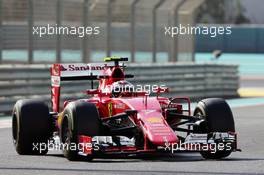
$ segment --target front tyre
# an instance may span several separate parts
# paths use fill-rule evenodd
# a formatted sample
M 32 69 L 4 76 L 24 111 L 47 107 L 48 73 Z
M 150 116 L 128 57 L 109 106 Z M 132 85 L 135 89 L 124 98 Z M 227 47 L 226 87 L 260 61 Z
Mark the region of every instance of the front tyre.
M 63 117 L 62 121 L 60 135 L 61 133 L 61 140 L 64 145 L 66 145 L 63 150 L 64 155 L 68 160 L 73 161 L 78 160 L 82 160 L 82 157 L 79 156 L 78 153 L 79 150 L 74 147 L 78 145 L 78 136 L 80 135 L 84 135 L 92 137 L 92 136 L 96 136 L 100 135 L 101 124 L 99 116 L 97 109 L 95 105 L 91 103 L 76 101 L 77 102 L 72 102 L 67 105 L 63 113 Z M 92 155 L 86 156 L 86 160 L 92 160 Z
M 217 132 L 235 132 L 235 126 L 232 112 L 229 106 L 226 102 L 226 101 L 220 98 L 206 98 L 208 99 L 201 100 L 198 104 L 194 112 L 194 116 L 196 116 L 202 119 L 204 119 L 204 122 L 199 125 L 201 126 L 194 128 L 200 132 L 204 133 Z M 209 151 L 204 151 L 200 152 L 202 156 L 206 159 L 219 159 L 224 158 L 230 155 L 232 151 L 228 150 L 220 151 L 219 150 L 214 153 L 213 153 Z

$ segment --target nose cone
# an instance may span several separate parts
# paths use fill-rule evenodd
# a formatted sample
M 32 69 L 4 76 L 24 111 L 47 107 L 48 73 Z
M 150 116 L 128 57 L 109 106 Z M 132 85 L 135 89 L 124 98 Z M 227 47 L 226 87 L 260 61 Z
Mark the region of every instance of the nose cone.
M 177 143 L 178 141 L 178 139 L 175 133 L 174 132 L 167 123 L 162 116 L 155 116 L 157 117 L 149 116 L 151 117 L 146 117 L 142 120 L 144 120 L 144 125 L 146 132 L 147 137 L 153 144 L 161 146 L 165 146 L 166 143 Z
M 122 101 L 130 107 L 130 109 L 137 110 L 138 112 L 137 116 L 140 121 L 142 122 L 143 128 L 142 128 L 144 133 L 150 141 L 151 142 L 156 145 L 161 146 L 165 146 L 166 143 L 177 143 L 178 139 L 175 133 L 174 132 L 167 123 L 164 118 L 161 111 L 160 104 L 156 97 L 151 97 L 147 98 L 147 103 L 144 102 L 144 99 L 140 98 L 136 98 L 124 100 Z

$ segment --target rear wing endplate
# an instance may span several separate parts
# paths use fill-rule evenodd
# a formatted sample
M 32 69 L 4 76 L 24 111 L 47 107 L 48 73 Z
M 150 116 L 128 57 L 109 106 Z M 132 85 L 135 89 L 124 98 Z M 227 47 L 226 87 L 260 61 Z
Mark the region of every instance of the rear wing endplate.
M 62 81 L 83 80 L 94 80 L 107 75 L 104 75 L 103 70 L 107 68 L 107 66 L 111 66 L 104 63 L 92 63 L 88 64 L 82 63 L 74 63 L 72 64 L 53 64 L 51 68 L 50 67 L 51 81 L 51 85 L 52 89 L 51 94 L 52 104 L 52 108 L 53 112 L 59 112 L 60 91 L 61 80 Z

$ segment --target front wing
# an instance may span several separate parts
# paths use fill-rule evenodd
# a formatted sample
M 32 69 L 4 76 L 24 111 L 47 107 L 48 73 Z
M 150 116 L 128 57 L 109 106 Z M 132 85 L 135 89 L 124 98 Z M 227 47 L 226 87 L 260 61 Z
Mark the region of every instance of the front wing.
M 121 153 L 130 154 L 140 153 L 159 152 L 163 152 L 172 153 L 184 151 L 195 151 L 193 152 L 208 151 L 214 153 L 217 151 L 241 151 L 237 147 L 237 137 L 236 133 L 229 133 L 215 132 L 206 134 L 202 133 L 196 134 L 190 134 L 183 140 L 181 140 L 177 143 L 168 143 L 164 142 L 164 146 L 158 146 L 150 148 L 138 148 L 135 144 L 135 140 L 122 136 L 115 136 L 114 138 L 111 136 L 97 136 L 93 137 L 82 135 L 79 136 L 79 144 L 80 146 L 78 152 L 81 155 L 85 155 L 108 154 L 123 154 Z M 116 143 L 116 139 L 118 139 L 118 143 Z

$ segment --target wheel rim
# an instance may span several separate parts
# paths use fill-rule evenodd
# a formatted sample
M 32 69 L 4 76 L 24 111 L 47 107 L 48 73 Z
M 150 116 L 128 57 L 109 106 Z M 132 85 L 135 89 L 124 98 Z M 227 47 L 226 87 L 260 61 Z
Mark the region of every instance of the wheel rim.
M 201 132 L 207 132 L 208 131 L 208 127 L 206 123 L 206 117 L 201 110 L 197 110 L 197 113 L 196 111 L 195 116 L 199 119 L 204 121 L 200 122 L 200 123 L 199 127 L 198 127 Z
M 206 118 L 204 114 L 202 114 L 202 111 L 198 110 L 195 115 L 197 118 L 205 120 Z

